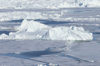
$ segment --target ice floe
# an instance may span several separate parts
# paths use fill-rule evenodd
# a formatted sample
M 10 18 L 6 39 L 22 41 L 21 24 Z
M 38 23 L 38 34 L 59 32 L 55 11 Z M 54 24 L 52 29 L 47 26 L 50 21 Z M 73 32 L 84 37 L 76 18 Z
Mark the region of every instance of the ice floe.
M 28 40 L 33 39 L 37 39 L 52 40 L 92 40 L 93 38 L 93 37 L 92 33 L 89 32 L 84 30 L 84 28 L 80 27 L 71 26 L 71 27 L 62 26 L 56 27 L 52 27 L 38 22 L 33 20 L 28 20 L 27 19 L 23 20 L 23 21 L 20 27 L 19 27 L 17 32 L 12 32 L 8 34 L 10 35 L 6 35 L 4 34 L 0 35 L 0 39 L 20 39 L 24 40 L 25 39 L 30 39 Z

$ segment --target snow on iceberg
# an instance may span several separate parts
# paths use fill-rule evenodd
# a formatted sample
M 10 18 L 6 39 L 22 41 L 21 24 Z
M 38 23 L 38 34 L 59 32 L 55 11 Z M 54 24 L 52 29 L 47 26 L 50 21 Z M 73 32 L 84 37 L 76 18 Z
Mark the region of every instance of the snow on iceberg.
M 3 34 L 0 35 L 0 39 L 4 39 L 8 38 L 8 35 L 7 35 L 3 33 Z
M 92 40 L 93 38 L 92 33 L 90 33 L 86 31 L 81 27 L 71 27 L 73 26 L 69 27 L 63 27 L 65 26 L 56 27 L 51 27 L 44 24 L 42 24 L 38 22 L 33 20 L 29 21 L 30 20 L 24 20 L 21 25 L 18 29 L 18 31 L 17 32 L 13 32 L 9 33 L 9 36 L 7 36 L 7 39 L 23 39 L 21 40 L 28 39 L 38 39 L 53 40 Z M 6 39 L 6 37 L 1 38 L 3 37 L 1 37 L 2 36 L 4 35 L 1 35 L 0 37 L 0 39 L 5 39 L 4 38 Z
M 33 32 L 41 30 L 44 28 L 46 28 L 44 29 L 50 28 L 50 27 L 41 23 L 37 22 L 33 20 L 27 20 L 25 19 L 22 23 L 20 27 L 17 29 L 20 31 Z
M 85 31 L 82 27 L 56 27 L 49 30 L 49 35 L 50 39 L 55 40 L 92 40 L 93 39 L 92 34 L 93 33 L 89 33 Z

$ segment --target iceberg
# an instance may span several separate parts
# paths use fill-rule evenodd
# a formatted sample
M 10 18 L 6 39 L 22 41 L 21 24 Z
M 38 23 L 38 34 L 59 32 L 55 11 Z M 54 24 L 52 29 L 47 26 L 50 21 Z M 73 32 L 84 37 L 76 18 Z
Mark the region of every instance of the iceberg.
M 37 22 L 33 20 L 29 20 L 25 19 L 25 21 L 24 19 L 21 25 L 18 29 L 20 31 L 33 32 L 37 31 L 38 29 L 38 31 L 44 29 L 50 28 L 50 27 L 41 23 Z
M 0 35 L 0 39 L 7 39 L 8 37 L 8 35 L 7 35 L 3 33 L 3 34 Z
M 81 27 L 74 27 L 70 26 L 72 27 L 56 27 L 49 30 L 49 35 L 50 39 L 55 40 L 92 40 L 93 39 L 92 34 L 92 33 L 87 32 Z
M 44 40 L 42 39 L 47 40 L 92 40 L 93 38 L 93 37 L 92 33 L 89 32 L 84 30 L 84 28 L 80 27 L 71 26 L 71 27 L 62 26 L 56 27 L 52 27 L 38 22 L 33 20 L 28 20 L 27 19 L 23 20 L 23 21 L 20 27 L 19 27 L 17 32 L 13 32 L 9 33 L 9 35 L 8 36 L 3 34 L 3 35 L 0 36 L 0 39 L 19 39 L 23 40 L 28 39 L 28 40 L 39 39 Z

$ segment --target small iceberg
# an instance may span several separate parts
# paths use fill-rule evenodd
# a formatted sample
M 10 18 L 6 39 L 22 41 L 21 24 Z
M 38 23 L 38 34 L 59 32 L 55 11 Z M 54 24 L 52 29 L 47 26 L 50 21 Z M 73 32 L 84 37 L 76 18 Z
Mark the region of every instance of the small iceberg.
M 73 27 L 75 26 L 67 27 L 63 26 L 57 27 L 51 27 L 47 25 L 41 23 L 33 20 L 24 20 L 21 25 L 18 29 L 18 31 L 16 32 L 12 32 L 8 34 L 10 35 L 6 35 L 4 34 L 0 35 L 0 39 L 19 39 L 23 40 L 27 39 L 30 40 L 37 39 L 52 40 L 92 40 L 93 38 L 93 37 L 92 33 L 85 31 L 84 28 L 80 27 Z
M 43 24 L 33 20 L 25 20 L 27 19 L 23 20 L 23 21 L 21 25 L 18 29 L 18 31 L 33 32 L 34 32 L 44 29 L 51 28 L 48 26 Z

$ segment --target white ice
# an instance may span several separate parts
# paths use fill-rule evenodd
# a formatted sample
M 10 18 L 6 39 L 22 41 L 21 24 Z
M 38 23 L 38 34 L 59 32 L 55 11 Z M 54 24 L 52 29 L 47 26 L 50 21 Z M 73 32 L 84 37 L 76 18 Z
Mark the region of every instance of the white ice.
M 0 0 L 0 8 L 3 9 L 1 8 L 6 8 L 15 9 L 13 8 L 17 9 L 28 8 L 62 8 L 75 7 L 100 7 L 100 3 L 99 5 L 100 0 L 58 0 L 60 1 L 56 0 L 15 0 L 17 1 L 13 0 L 6 0 L 6 3 L 4 0 Z
M 49 26 L 38 22 L 33 20 L 28 20 L 27 19 L 23 20 L 23 21 L 20 27 L 19 27 L 17 32 L 13 32 L 9 33 L 9 36 L 7 37 L 2 37 L 5 36 L 4 34 L 0 36 L 0 39 L 23 39 L 21 40 L 28 39 L 38 39 L 53 40 L 92 40 L 93 38 L 93 37 L 92 33 L 89 32 L 84 30 L 84 29 L 85 28 L 72 26 L 68 27 L 64 26 L 54 27 Z

